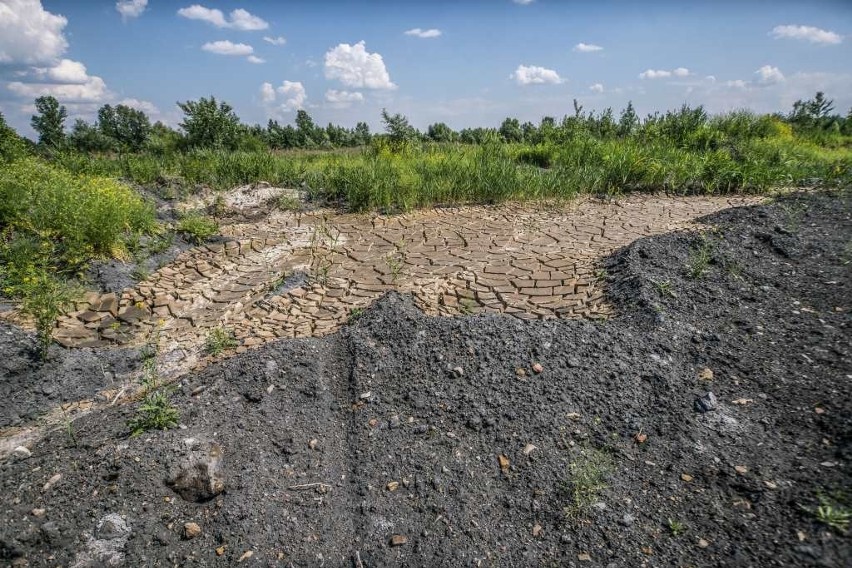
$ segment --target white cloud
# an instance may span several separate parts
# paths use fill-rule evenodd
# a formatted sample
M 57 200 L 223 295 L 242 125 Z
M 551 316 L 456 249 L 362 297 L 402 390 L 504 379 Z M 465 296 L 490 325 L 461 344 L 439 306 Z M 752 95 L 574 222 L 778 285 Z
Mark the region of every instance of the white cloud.
M 261 100 L 265 103 L 269 103 L 274 102 L 276 97 L 274 88 L 270 82 L 264 82 L 261 86 L 260 93 L 261 91 Z
M 179 9 L 177 13 L 184 18 L 205 21 L 219 28 L 228 28 L 245 31 L 254 31 L 267 29 L 269 25 L 267 22 L 243 9 L 236 9 L 231 12 L 227 19 L 222 11 L 217 9 L 210 9 L 198 4 L 195 4 L 188 7 Z
M 603 93 L 604 91 L 604 86 L 600 83 L 596 83 L 592 85 L 588 88 L 593 92 L 598 93 Z
M 53 14 L 43 9 L 40 0 L 3 0 L 0 4 L 0 63 L 15 64 L 51 64 L 68 48 L 68 43 L 62 32 L 68 21 L 64 16 Z
M 240 43 L 233 43 L 227 40 L 222 40 L 218 41 L 205 43 L 202 47 L 202 50 L 221 55 L 240 56 L 246 56 L 251 55 L 254 51 L 252 46 Z
M 521 5 L 528 5 L 535 1 L 533 0 L 513 0 L 514 3 Z
M 691 73 L 687 68 L 679 67 L 672 70 L 659 70 L 649 69 L 639 74 L 639 79 L 653 79 L 675 77 L 688 77 Z
M 89 79 L 85 65 L 80 62 L 67 59 L 62 59 L 59 63 L 52 67 L 46 68 L 34 68 L 31 75 L 34 82 L 66 84 L 85 84 Z
M 671 77 L 672 73 L 669 71 L 663 70 L 659 70 L 649 69 L 639 74 L 639 79 L 649 79 L 666 78 Z
M 288 111 L 297 110 L 302 108 L 307 97 L 305 89 L 301 82 L 285 81 L 275 90 L 280 94 L 284 96 L 285 100 L 280 106 L 281 110 Z
M 428 29 L 414 28 L 404 32 L 405 35 L 414 36 L 420 38 L 433 38 L 438 37 L 442 35 L 441 31 L 437 29 Z
M 580 41 L 573 49 L 573 51 L 585 53 L 590 52 L 595 52 L 603 50 L 604 48 L 600 46 L 592 44 L 587 44 Z
M 149 0 L 120 0 L 115 4 L 115 8 L 121 15 L 123 20 L 135 18 L 141 15 L 147 6 Z
M 390 79 L 381 54 L 375 53 L 370 53 L 366 51 L 364 40 L 352 45 L 342 43 L 331 49 L 325 54 L 325 78 L 338 80 L 347 87 L 391 90 L 398 88 Z
M 99 102 L 108 99 L 111 95 L 102 78 L 95 76 L 88 76 L 86 82 L 73 84 L 63 83 L 34 83 L 12 82 L 8 84 L 8 89 L 17 96 L 30 99 L 48 95 L 54 96 L 62 102 Z
M 730 88 L 740 89 L 744 90 L 748 88 L 748 83 L 743 80 L 730 80 L 725 83 L 725 87 L 726 86 Z
M 345 108 L 349 106 L 353 103 L 365 101 L 362 93 L 342 90 L 338 90 L 330 89 L 325 94 L 325 100 L 330 103 L 334 108 Z
M 716 81 L 716 77 L 713 75 L 709 75 L 705 77 L 705 81 L 712 83 L 715 83 Z
M 797 25 L 778 25 L 770 33 L 771 37 L 778 38 L 804 40 L 812 43 L 825 44 L 840 44 L 842 41 L 842 36 L 832 31 L 824 30 L 813 26 Z
M 555 70 L 545 68 L 538 66 L 529 66 L 519 65 L 515 72 L 510 76 L 520 85 L 543 84 L 561 84 L 563 81 Z
M 755 72 L 758 77 L 758 82 L 765 85 L 776 84 L 784 81 L 785 78 L 781 71 L 776 67 L 768 65 L 764 65 Z
M 152 102 L 130 98 L 126 98 L 119 101 L 117 104 L 122 105 L 139 110 L 150 116 L 160 114 L 159 110 Z
M 263 39 L 264 41 L 273 45 L 280 46 L 285 45 L 287 40 L 283 36 L 273 37 L 268 36 L 264 36 Z
M 247 61 L 254 64 L 261 64 L 265 63 L 265 60 L 261 58 L 254 55 L 250 55 L 247 57 Z

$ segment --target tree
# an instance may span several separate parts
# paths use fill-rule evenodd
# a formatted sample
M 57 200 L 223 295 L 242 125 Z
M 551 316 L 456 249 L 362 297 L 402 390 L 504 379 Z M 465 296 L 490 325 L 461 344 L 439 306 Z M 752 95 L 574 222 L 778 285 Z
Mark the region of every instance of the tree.
M 178 107 L 184 112 L 184 120 L 180 124 L 186 135 L 186 141 L 190 147 L 235 149 L 237 145 L 240 122 L 232 107 L 226 102 L 217 103 L 216 98 L 211 96 L 209 100 L 203 97 L 197 101 L 177 102 Z
M 627 107 L 622 111 L 619 122 L 618 129 L 618 135 L 623 137 L 632 135 L 635 132 L 639 125 L 639 119 L 632 104 L 632 101 L 629 101 Z
M 354 132 L 354 145 L 365 145 L 370 143 L 371 137 L 370 129 L 368 124 L 364 122 L 357 122 Z
M 12 128 L 8 126 L 2 113 L 0 113 L 0 162 L 9 161 L 22 157 L 27 153 L 27 146 L 25 142 Z
M 307 111 L 301 109 L 297 111 L 295 121 L 298 140 L 298 146 L 304 148 L 309 148 L 317 146 L 320 142 L 320 138 L 317 131 L 318 129 Z
M 410 125 L 407 118 L 403 115 L 398 113 L 393 115 L 389 114 L 386 109 L 383 109 L 381 114 L 383 123 L 388 136 L 391 142 L 398 144 L 412 142 L 417 139 L 418 133 L 416 129 Z
M 502 123 L 499 129 L 499 132 L 505 142 L 513 143 L 514 142 L 523 142 L 523 132 L 518 119 L 514 118 L 506 118 Z
M 456 140 L 458 136 L 449 126 L 444 123 L 437 123 L 428 126 L 426 137 L 436 142 L 452 142 Z
M 39 135 L 39 145 L 52 149 L 60 149 L 64 144 L 65 140 L 64 123 L 67 117 L 67 111 L 66 107 L 60 105 L 56 98 L 52 96 L 43 96 L 35 99 L 35 105 L 38 115 L 33 115 L 31 119 L 31 124 L 33 128 Z
M 104 135 L 97 125 L 92 125 L 81 119 L 77 119 L 68 137 L 68 141 L 71 147 L 80 152 L 106 152 L 112 150 L 115 145 L 115 141 Z
M 151 133 L 150 121 L 144 112 L 124 105 L 119 105 L 114 108 L 109 105 L 104 105 L 98 112 L 98 123 L 101 134 L 115 141 L 119 149 L 137 152 L 144 147 Z

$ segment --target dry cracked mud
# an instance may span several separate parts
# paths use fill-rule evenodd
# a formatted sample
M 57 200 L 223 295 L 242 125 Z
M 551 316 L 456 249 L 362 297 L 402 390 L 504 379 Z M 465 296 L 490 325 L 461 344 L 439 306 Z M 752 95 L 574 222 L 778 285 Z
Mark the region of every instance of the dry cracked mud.
M 846 566 L 852 552 L 850 534 L 819 522 L 817 508 L 823 502 L 848 511 L 852 446 L 850 258 L 852 253 L 852 204 L 848 192 L 794 196 L 761 206 L 753 199 L 634 197 L 610 203 L 586 201 L 565 209 L 537 211 L 515 206 L 437 210 L 399 218 L 272 215 L 267 221 L 228 227 L 229 241 L 187 252 L 170 266 L 121 296 L 94 298 L 65 321 L 65 329 L 97 330 L 95 315 L 109 313 L 129 346 L 156 327 L 172 345 L 159 364 L 179 376 L 174 400 L 181 412 L 181 428 L 129 438 L 126 423 L 136 410 L 133 403 L 105 404 L 0 462 L 0 560 L 21 565 L 92 565 L 112 559 L 125 565 L 438 566 L 736 566 Z M 49 386 L 51 373 L 74 365 L 84 376 L 110 348 L 56 350 L 56 359 L 44 371 L 11 364 L 28 356 L 23 333 L 10 327 L 0 346 L 20 388 L 30 376 Z M 169 481 L 191 451 L 216 453 L 216 479 L 202 478 L 201 487 L 218 487 L 199 502 L 184 500 Z M 193 358 L 209 328 L 224 324 L 236 329 L 242 352 L 217 362 Z M 349 309 L 373 305 L 349 326 Z M 79 340 L 100 342 L 105 329 Z M 117 380 L 127 368 L 104 371 Z

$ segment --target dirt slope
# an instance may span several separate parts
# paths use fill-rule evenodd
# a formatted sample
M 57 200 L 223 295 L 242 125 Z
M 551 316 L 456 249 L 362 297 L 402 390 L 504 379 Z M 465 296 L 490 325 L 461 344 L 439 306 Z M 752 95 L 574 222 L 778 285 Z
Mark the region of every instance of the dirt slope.
M 836 194 L 791 197 L 772 205 L 727 210 L 702 220 L 717 229 L 703 236 L 682 232 L 640 240 L 607 260 L 611 298 L 620 315 L 607 321 L 526 321 L 494 315 L 430 319 L 417 310 L 409 297 L 388 293 L 353 325 L 325 338 L 279 341 L 213 365 L 198 374 L 184 377 L 175 396 L 183 428 L 128 438 L 125 423 L 135 409 L 122 404 L 74 421 L 72 434 L 57 431 L 31 449 L 33 454 L 0 462 L 0 560 L 31 566 L 97 566 L 112 560 L 129 566 L 291 565 L 296 566 L 691 566 L 844 566 L 852 556 L 851 535 L 818 523 L 812 513 L 822 497 L 837 506 L 851 507 L 852 383 L 852 197 Z M 200 468 L 212 477 L 195 487 L 209 500 L 187 502 L 164 481 L 199 451 L 222 462 Z M 707 412 L 695 399 L 713 392 L 716 406 Z M 216 494 L 220 466 L 225 490 Z

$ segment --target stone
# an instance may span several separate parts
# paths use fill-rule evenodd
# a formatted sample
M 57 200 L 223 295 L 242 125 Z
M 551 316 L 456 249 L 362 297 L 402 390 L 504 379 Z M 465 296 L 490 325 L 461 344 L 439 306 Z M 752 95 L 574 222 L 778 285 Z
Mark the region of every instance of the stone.
M 129 526 L 123 517 L 115 513 L 104 516 L 100 519 L 97 526 L 95 536 L 100 540 L 109 540 L 125 538 L 129 536 L 130 532 Z
M 629 513 L 625 513 L 619 521 L 618 521 L 622 526 L 629 527 L 633 525 L 635 521 L 635 517 Z
M 52 476 L 43 486 L 42 490 L 45 492 L 49 491 L 53 486 L 61 480 L 62 475 L 58 473 Z
M 225 486 L 223 459 L 223 451 L 220 445 L 212 441 L 202 442 L 194 441 L 194 444 L 185 444 L 184 453 L 177 462 L 170 469 L 170 473 L 166 480 L 166 485 L 186 501 L 199 503 L 207 501 L 218 495 L 224 490 Z
M 188 522 L 184 524 L 184 537 L 186 540 L 190 540 L 200 535 L 202 531 L 200 526 L 194 522 Z
M 694 410 L 700 413 L 704 413 L 715 410 L 717 408 L 718 404 L 716 396 L 712 392 L 708 391 L 702 397 L 697 397 L 694 401 Z
M 24 446 L 17 446 L 13 451 L 13 455 L 19 460 L 24 460 L 29 458 L 32 454 L 30 450 Z
M 543 366 L 539 363 L 534 363 L 532 367 L 532 369 L 534 373 L 539 374 L 543 372 Z
M 392 536 L 389 544 L 393 547 L 398 547 L 407 544 L 408 540 L 407 536 L 397 534 Z

